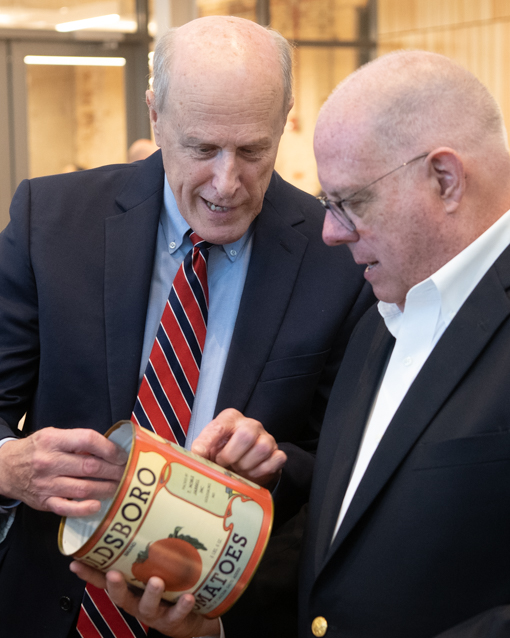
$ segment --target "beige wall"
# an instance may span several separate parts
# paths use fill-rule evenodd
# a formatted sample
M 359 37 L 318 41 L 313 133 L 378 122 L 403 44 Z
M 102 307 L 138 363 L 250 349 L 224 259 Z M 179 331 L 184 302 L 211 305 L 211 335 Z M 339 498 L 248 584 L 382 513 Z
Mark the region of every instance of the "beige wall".
M 67 165 L 72 164 L 85 168 L 91 168 L 105 164 L 126 161 L 126 123 L 124 89 L 124 69 L 120 67 L 27 66 L 29 158 L 30 162 L 30 177 L 45 175 L 61 172 Z
M 122 68 L 112 67 L 76 67 L 76 160 L 82 166 L 87 168 L 104 164 L 126 161 L 126 150 L 127 146 L 126 131 L 126 121 L 124 101 L 124 76 Z
M 510 130 L 510 0 L 378 0 L 378 55 L 400 48 L 418 48 L 434 51 L 451 57 L 470 70 L 489 88 L 502 108 L 508 130 Z M 343 49 L 320 49 L 300 48 L 295 54 L 296 105 L 291 114 L 291 121 L 283 137 L 277 161 L 277 170 L 292 183 L 309 192 L 316 193 L 319 189 L 312 147 L 314 125 L 321 105 L 338 82 L 355 69 L 357 62 L 356 51 Z M 340 0 L 271 0 L 272 25 L 289 38 L 335 38 L 349 39 L 356 36 L 355 7 L 365 4 L 362 0 L 347 2 Z
M 379 39 L 379 54 L 403 48 L 425 49 L 443 54 L 455 60 L 475 74 L 491 91 L 502 109 L 508 129 L 510 129 L 510 0 L 378 0 Z
M 74 161 L 74 142 L 75 118 L 73 98 L 74 94 L 74 72 L 72 67 L 58 66 L 27 66 L 28 126 L 30 169 L 30 177 L 45 175 L 60 172 L 64 166 Z
M 275 169 L 287 180 L 296 186 L 315 195 L 319 193 L 320 187 L 317 176 L 317 170 L 313 150 L 313 138 L 316 119 L 320 108 L 338 82 L 356 68 L 356 52 L 350 49 L 299 48 L 295 53 L 295 104 L 289 115 L 289 120 L 281 142 Z
M 318 194 L 320 189 L 313 149 L 313 135 L 318 112 L 333 88 L 357 67 L 357 50 L 335 47 L 328 48 L 303 46 L 296 49 L 294 58 L 295 104 L 289 116 L 289 121 L 282 139 L 275 169 L 291 183 L 312 194 Z M 271 26 L 291 40 L 354 40 L 357 36 L 357 7 L 366 5 L 366 0 L 271 0 Z
M 233 15 L 251 20 L 256 21 L 256 0 L 196 0 L 197 9 L 198 13 L 198 17 L 216 15 Z

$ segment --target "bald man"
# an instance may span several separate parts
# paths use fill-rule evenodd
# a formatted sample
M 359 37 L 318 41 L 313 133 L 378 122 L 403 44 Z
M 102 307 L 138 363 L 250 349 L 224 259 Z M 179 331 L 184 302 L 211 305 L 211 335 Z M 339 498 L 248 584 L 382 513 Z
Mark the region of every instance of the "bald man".
M 158 147 L 154 141 L 149 139 L 141 138 L 134 141 L 131 145 L 128 150 L 127 157 L 127 161 L 131 163 L 132 162 L 141 160 L 145 159 L 158 150 Z
M 365 265 L 365 276 L 380 302 L 363 317 L 349 345 L 330 398 L 318 449 L 301 573 L 300 638 L 316 636 L 360 638 L 488 638 L 510 636 L 510 506 L 509 495 L 510 461 L 510 158 L 501 113 L 493 98 L 474 76 L 441 55 L 417 51 L 392 53 L 367 65 L 339 85 L 320 112 L 315 135 L 315 152 L 327 210 L 322 237 L 329 246 L 347 245 L 356 263 Z
M 286 457 L 295 495 L 305 488 L 311 470 L 307 450 L 314 449 L 329 392 L 352 328 L 372 300 L 372 292 L 345 247 L 327 248 L 320 237 L 324 213 L 318 201 L 286 183 L 273 171 L 278 145 L 292 101 L 290 46 L 282 37 L 247 20 L 215 16 L 194 21 L 162 37 L 155 52 L 153 84 L 146 96 L 158 151 L 144 161 L 22 182 L 11 204 L 11 223 L 0 237 L 0 492 L 4 509 L 0 540 L 0 618 L 2 638 L 66 638 L 74 635 L 85 585 L 79 577 L 95 579 L 57 552 L 59 516 L 82 516 L 98 510 L 100 500 L 114 494 L 127 456 L 103 435 L 117 420 L 130 418 L 174 276 L 191 247 L 190 229 L 211 244 L 208 254 L 209 319 L 199 378 L 185 445 L 242 474 L 263 484 L 273 484 Z M 164 581 L 152 578 L 144 598 L 130 595 L 116 573 L 96 582 L 129 612 L 168 636 L 216 634 L 219 622 L 188 615 L 194 596 L 184 594 L 174 608 L 158 608 Z M 277 515 L 283 520 L 293 515 L 299 499 L 288 499 Z M 106 635 L 133 638 L 128 627 Z M 210 450 L 215 437 L 223 442 L 213 455 Z M 27 412 L 22 432 L 16 425 Z

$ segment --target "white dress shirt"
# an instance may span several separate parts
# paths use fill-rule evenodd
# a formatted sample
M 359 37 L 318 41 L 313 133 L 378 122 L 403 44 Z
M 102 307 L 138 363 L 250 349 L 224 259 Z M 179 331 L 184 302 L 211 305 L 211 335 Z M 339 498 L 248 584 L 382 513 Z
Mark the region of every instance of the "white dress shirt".
M 510 211 L 508 211 L 473 242 L 430 277 L 416 285 L 407 293 L 404 310 L 400 310 L 396 304 L 379 302 L 378 309 L 385 322 L 387 328 L 396 340 L 369 417 L 351 477 L 342 504 L 333 537 L 335 537 L 364 474 L 385 432 L 404 397 L 440 338 L 473 290 L 499 256 L 510 243 Z

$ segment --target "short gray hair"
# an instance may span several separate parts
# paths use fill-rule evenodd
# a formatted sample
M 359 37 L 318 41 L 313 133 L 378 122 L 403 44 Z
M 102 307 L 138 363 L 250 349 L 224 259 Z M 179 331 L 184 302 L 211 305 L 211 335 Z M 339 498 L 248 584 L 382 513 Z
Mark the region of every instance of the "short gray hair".
M 170 70 L 175 48 L 176 35 L 178 28 L 170 28 L 159 40 L 155 48 L 153 59 L 150 86 L 154 94 L 154 105 L 157 112 L 162 112 L 167 98 L 170 81 Z M 292 99 L 293 83 L 292 56 L 294 47 L 277 31 L 268 27 L 264 27 L 270 34 L 278 50 L 279 60 L 282 73 L 284 95 L 283 106 L 286 115 Z

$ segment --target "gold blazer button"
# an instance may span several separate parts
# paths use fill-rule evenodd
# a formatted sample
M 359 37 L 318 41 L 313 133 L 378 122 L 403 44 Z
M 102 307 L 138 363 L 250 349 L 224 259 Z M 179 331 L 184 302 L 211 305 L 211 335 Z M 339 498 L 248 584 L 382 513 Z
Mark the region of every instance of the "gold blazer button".
M 324 636 L 327 632 L 328 624 L 324 617 L 318 616 L 313 621 L 311 626 L 312 632 L 315 637 L 320 638 Z

